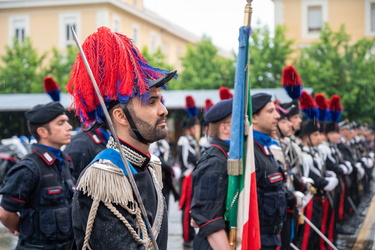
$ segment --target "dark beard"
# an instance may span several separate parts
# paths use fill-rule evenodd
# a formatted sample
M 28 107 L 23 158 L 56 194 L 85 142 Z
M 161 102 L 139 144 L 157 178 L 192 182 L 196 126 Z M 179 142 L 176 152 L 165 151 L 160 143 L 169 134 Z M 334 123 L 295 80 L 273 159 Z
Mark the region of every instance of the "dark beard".
M 132 112 L 131 116 L 138 130 L 141 135 L 146 141 L 150 143 L 166 138 L 168 130 L 167 125 L 163 128 L 157 128 L 157 124 L 161 121 L 166 119 L 165 117 L 161 117 L 152 125 L 143 120 L 138 117 Z M 133 131 L 130 132 L 131 137 L 137 140 L 139 140 L 137 136 L 135 135 Z

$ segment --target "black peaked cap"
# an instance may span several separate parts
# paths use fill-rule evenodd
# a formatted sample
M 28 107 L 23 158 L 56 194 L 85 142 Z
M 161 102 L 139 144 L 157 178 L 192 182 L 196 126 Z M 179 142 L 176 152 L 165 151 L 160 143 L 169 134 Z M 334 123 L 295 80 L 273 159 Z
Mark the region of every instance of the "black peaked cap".
M 29 111 L 25 112 L 26 119 L 31 123 L 38 124 L 44 124 L 49 122 L 54 119 L 58 116 L 64 114 L 65 114 L 65 110 L 61 103 L 57 102 L 49 102 L 51 103 L 44 104 L 40 104 L 35 106 L 31 109 Z
M 299 136 L 309 135 L 317 131 L 320 131 L 320 123 L 316 120 L 306 120 L 301 124 L 301 128 L 299 134 Z
M 227 117 L 228 116 L 232 113 L 233 99 L 234 98 L 230 98 L 230 99 L 221 100 L 209 109 L 206 114 L 204 119 L 206 123 L 211 123 L 219 121 Z
M 267 103 L 271 101 L 272 96 L 266 93 L 259 93 L 252 95 L 252 114 L 258 113 Z

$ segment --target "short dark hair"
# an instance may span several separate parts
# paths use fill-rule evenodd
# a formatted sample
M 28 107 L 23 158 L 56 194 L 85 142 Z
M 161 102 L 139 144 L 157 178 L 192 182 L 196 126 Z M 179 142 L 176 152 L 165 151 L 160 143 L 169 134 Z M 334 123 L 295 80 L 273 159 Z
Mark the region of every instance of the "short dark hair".
M 37 131 L 37 129 L 40 127 L 45 127 L 50 134 L 50 128 L 49 123 L 40 124 L 32 123 L 29 121 L 27 121 L 27 126 L 30 133 L 36 140 L 38 142 L 40 141 L 40 137 Z

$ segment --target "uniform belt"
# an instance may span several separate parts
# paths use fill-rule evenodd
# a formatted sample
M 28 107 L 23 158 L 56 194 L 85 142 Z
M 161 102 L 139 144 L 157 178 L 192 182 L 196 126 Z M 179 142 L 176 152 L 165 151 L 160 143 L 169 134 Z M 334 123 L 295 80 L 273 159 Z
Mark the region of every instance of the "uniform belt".
M 271 234 L 280 233 L 283 225 L 281 222 L 279 225 L 273 226 L 261 226 L 260 229 L 260 233 L 263 234 Z
M 20 239 L 19 241 L 19 245 L 26 248 L 36 249 L 53 250 L 66 250 L 71 249 L 73 241 L 69 241 L 61 243 L 46 244 L 42 243 L 33 243 Z

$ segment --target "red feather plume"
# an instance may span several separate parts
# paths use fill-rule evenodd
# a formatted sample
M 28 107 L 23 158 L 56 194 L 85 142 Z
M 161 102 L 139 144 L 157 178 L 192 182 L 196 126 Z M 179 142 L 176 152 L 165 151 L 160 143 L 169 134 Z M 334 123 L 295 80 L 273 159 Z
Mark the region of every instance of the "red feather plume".
M 286 91 L 289 97 L 293 99 L 297 99 L 301 96 L 303 87 L 302 85 L 302 81 L 296 69 L 291 65 L 289 66 L 285 66 L 282 73 L 282 81 L 281 85 Z
M 212 101 L 210 100 L 212 99 L 206 99 L 205 101 L 205 105 L 204 110 L 207 111 L 214 105 Z
M 44 91 L 47 92 L 48 92 L 60 89 L 59 85 L 57 83 L 51 76 L 48 76 L 43 79 L 44 87 Z
M 162 77 L 167 71 L 151 67 L 133 43 L 131 39 L 119 33 L 113 32 L 108 27 L 100 27 L 98 30 L 87 38 L 82 45 L 82 49 L 85 54 L 102 96 L 105 102 L 118 101 L 121 103 L 127 103 L 128 99 L 136 95 L 142 99 L 149 95 L 147 81 Z M 80 116 L 81 120 L 86 123 L 100 122 L 100 117 L 103 113 L 90 78 L 80 54 L 78 54 L 75 63 L 72 68 L 70 80 L 67 85 L 67 90 L 73 97 L 73 102 L 72 106 L 75 106 L 76 114 Z
M 186 105 L 184 106 L 187 108 L 195 107 L 195 105 L 196 107 L 194 98 L 190 95 L 188 95 L 187 97 L 186 95 L 185 102 Z
M 297 86 L 302 85 L 302 81 L 296 69 L 291 65 L 287 66 L 285 66 L 282 72 L 282 85 L 283 87 L 290 86 Z
M 224 100 L 228 99 L 233 98 L 233 94 L 230 92 L 229 88 L 225 87 L 220 87 L 219 90 L 220 100 Z
M 301 109 L 316 108 L 317 106 L 314 100 L 310 94 L 304 90 L 301 95 L 299 99 Z
M 328 108 L 327 101 L 324 94 L 322 93 L 317 93 L 315 96 L 315 101 L 317 105 L 320 110 L 324 110 Z
M 300 106 L 301 110 L 306 116 L 309 120 L 314 120 L 312 119 L 318 118 L 318 111 L 317 106 L 314 100 L 310 94 L 305 91 L 302 91 L 301 95 L 299 98 Z
M 189 117 L 193 117 L 197 116 L 198 112 L 198 108 L 196 106 L 194 98 L 190 95 L 189 95 L 185 97 L 185 109 L 187 112 L 189 116 Z
M 330 102 L 329 109 L 333 111 L 342 111 L 343 109 L 343 107 L 341 103 L 341 97 L 338 95 L 333 95 L 330 100 Z

